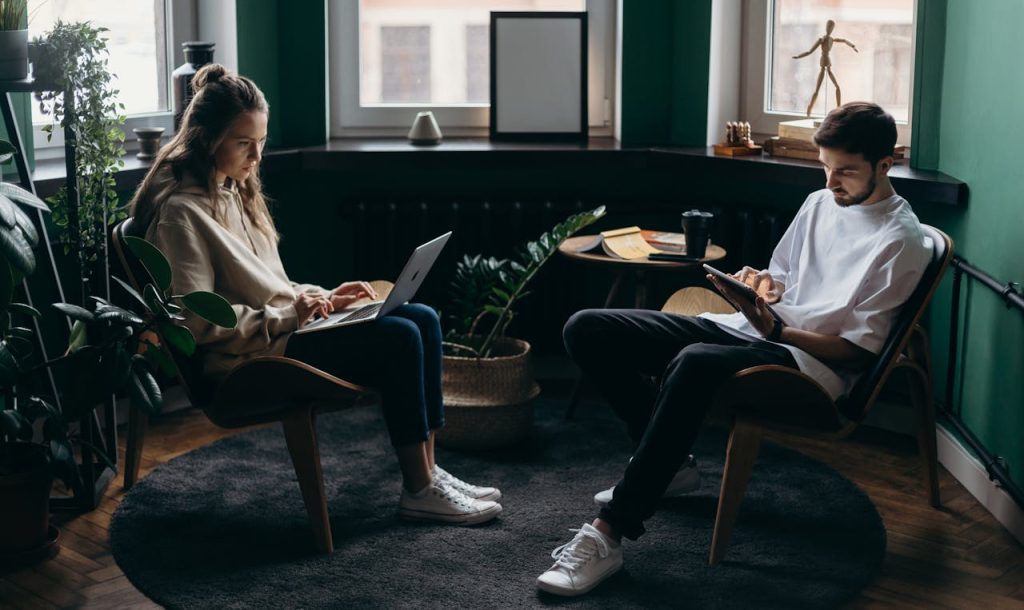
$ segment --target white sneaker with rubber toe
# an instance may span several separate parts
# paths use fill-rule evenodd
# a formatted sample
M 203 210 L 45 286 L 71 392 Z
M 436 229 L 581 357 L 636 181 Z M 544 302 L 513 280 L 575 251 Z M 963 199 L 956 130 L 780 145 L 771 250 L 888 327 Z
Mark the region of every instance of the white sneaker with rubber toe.
M 500 500 L 502 496 L 501 491 L 494 487 L 478 486 L 468 483 L 456 477 L 439 466 L 434 464 L 433 476 L 452 487 L 456 490 L 471 498 L 478 500 L 492 501 L 496 502 Z
M 549 593 L 564 596 L 577 596 L 588 592 L 621 569 L 623 564 L 622 545 L 605 535 L 590 524 L 584 524 L 580 529 L 571 531 L 578 532 L 571 541 L 555 549 L 550 555 L 556 560 L 552 567 L 537 578 L 538 588 Z
M 697 490 L 700 486 L 700 471 L 694 458 L 691 454 L 687 460 L 676 473 L 662 497 L 666 498 L 677 497 Z M 611 501 L 615 488 L 611 487 L 595 494 L 594 503 L 603 508 Z
M 483 523 L 496 518 L 502 511 L 501 505 L 492 501 L 481 501 L 470 498 L 441 481 L 435 478 L 424 489 L 414 493 L 403 488 L 401 493 L 398 512 L 400 517 L 408 520 L 468 525 Z

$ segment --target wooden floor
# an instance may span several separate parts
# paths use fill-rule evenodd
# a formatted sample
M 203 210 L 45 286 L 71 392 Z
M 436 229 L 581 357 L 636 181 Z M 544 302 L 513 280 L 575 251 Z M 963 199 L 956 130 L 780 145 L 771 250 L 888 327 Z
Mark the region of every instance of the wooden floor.
M 943 510 L 930 509 L 924 498 L 915 444 L 911 439 L 863 427 L 852 438 L 839 442 L 777 434 L 771 436 L 831 465 L 858 484 L 871 498 L 882 516 L 888 533 L 887 553 L 881 574 L 849 607 L 856 608 L 911 607 L 934 608 L 1024 608 L 1024 549 L 943 469 L 941 479 Z M 55 518 L 61 529 L 62 549 L 55 559 L 21 570 L 0 575 L 0 608 L 138 608 L 157 607 L 131 585 L 113 560 L 107 538 L 111 515 L 123 496 L 120 477 L 111 484 L 99 509 L 79 516 Z M 143 475 L 157 465 L 190 450 L 239 431 L 219 430 L 199 412 L 192 409 L 164 417 L 149 430 L 142 467 Z

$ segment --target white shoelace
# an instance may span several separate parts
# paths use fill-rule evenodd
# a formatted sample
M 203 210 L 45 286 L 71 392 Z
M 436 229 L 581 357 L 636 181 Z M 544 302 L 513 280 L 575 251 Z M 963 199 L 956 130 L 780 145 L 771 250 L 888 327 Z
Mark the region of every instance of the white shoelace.
M 475 500 L 452 486 L 447 482 L 438 477 L 435 481 L 433 488 L 434 493 L 438 493 L 455 504 L 463 508 L 474 508 L 475 504 Z
M 456 477 L 439 466 L 435 464 L 434 468 L 436 478 L 465 495 L 470 496 L 476 489 L 476 487 Z
M 575 537 L 569 542 L 556 548 L 551 554 L 552 559 L 556 559 L 556 566 L 564 567 L 570 570 L 575 570 L 590 561 L 596 553 L 602 559 L 608 557 L 610 550 L 608 545 L 604 538 L 597 534 L 579 529 L 570 529 L 571 532 L 576 532 Z

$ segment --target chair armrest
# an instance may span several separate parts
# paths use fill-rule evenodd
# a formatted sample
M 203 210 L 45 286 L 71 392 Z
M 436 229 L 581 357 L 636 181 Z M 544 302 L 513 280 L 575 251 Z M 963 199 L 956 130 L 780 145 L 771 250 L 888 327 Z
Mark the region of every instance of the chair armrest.
M 328 402 L 342 408 L 351 405 L 359 395 L 373 391 L 368 388 L 346 381 L 298 360 L 284 357 L 266 356 L 248 360 L 233 369 L 219 385 L 214 399 L 205 408 L 208 417 L 218 425 L 229 428 L 276 420 L 285 410 L 309 404 Z
M 762 365 L 740 370 L 716 393 L 715 406 L 763 420 L 818 429 L 837 430 L 843 426 L 843 420 L 836 406 L 825 389 L 813 379 L 796 369 L 779 365 Z

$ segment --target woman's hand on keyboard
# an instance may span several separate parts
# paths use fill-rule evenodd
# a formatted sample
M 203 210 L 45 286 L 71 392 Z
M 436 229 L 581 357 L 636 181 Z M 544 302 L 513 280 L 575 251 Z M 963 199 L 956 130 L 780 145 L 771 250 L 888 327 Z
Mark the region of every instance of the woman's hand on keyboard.
M 294 304 L 298 316 L 299 326 L 303 325 L 311 319 L 314 315 L 318 315 L 322 317 L 327 317 L 329 313 L 335 309 L 329 297 L 323 294 L 303 293 L 298 296 Z
M 342 309 L 363 298 L 377 299 L 378 295 L 369 283 L 362 281 L 344 282 L 330 293 L 330 301 L 335 309 Z

